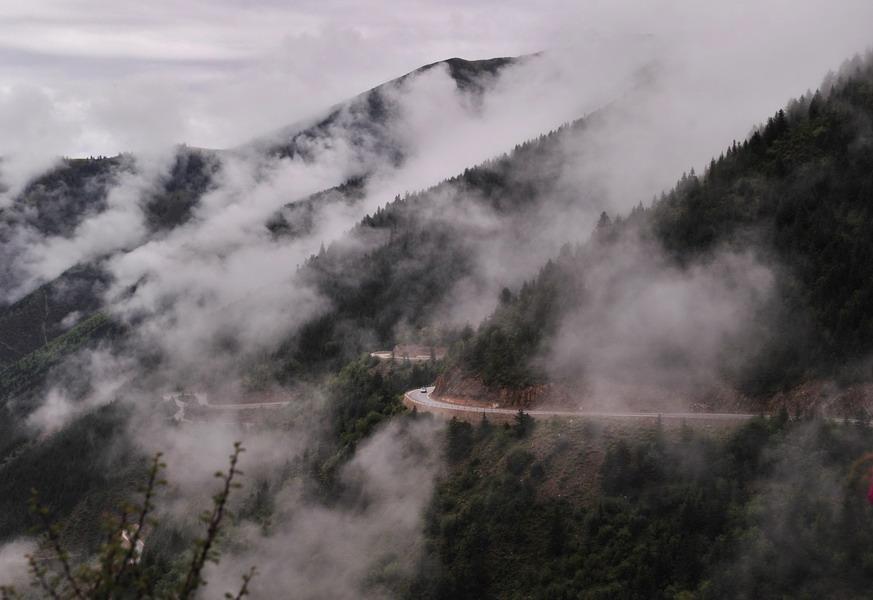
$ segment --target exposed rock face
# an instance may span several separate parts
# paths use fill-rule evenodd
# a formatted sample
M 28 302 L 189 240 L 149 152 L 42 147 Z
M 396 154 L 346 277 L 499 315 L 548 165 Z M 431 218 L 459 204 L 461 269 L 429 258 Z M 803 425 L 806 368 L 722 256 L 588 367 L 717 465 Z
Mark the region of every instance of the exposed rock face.
M 459 370 L 452 370 L 437 377 L 434 395 L 442 399 L 466 404 L 487 406 L 498 405 L 502 407 L 527 409 L 545 407 L 553 407 L 587 410 L 671 411 L 718 412 L 747 412 L 754 403 L 738 391 L 723 385 L 716 385 L 678 390 L 632 383 L 602 381 L 570 384 L 552 382 L 520 388 L 493 388 L 485 385 L 480 378 Z
M 471 376 L 456 370 L 438 376 L 433 394 L 438 398 L 450 399 L 473 405 L 497 405 L 501 407 L 526 409 L 545 406 L 573 406 L 575 401 L 569 389 L 559 384 L 547 383 L 518 389 L 508 388 L 491 388 L 485 385 L 480 378 Z
M 769 399 L 766 407 L 768 412 L 777 412 L 784 407 L 790 415 L 811 415 L 816 414 L 837 417 L 853 417 L 865 415 L 869 418 L 873 413 L 873 383 L 859 383 L 843 386 L 831 381 L 812 380 L 785 392 L 778 393 Z
M 434 396 L 444 400 L 475 406 L 494 406 L 529 409 L 545 407 L 565 407 L 569 409 L 601 410 L 719 412 L 763 412 L 773 414 L 784 408 L 793 416 L 816 414 L 831 417 L 856 417 L 863 414 L 873 417 L 873 383 L 863 383 L 841 386 L 831 381 L 815 380 L 765 398 L 752 398 L 723 383 L 678 390 L 615 382 L 592 385 L 575 385 L 548 383 L 518 389 L 487 387 L 480 378 L 454 368 L 437 378 Z

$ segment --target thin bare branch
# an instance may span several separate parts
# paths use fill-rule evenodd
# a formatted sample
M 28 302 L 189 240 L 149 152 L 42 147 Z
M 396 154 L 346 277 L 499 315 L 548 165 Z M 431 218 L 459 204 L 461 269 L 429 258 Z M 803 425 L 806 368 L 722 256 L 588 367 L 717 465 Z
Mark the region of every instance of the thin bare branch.
M 137 545 L 143 534 L 144 527 L 147 521 L 148 516 L 154 507 L 152 500 L 155 494 L 158 483 L 158 478 L 162 467 L 161 458 L 162 454 L 159 452 L 154 456 L 149 473 L 149 478 L 144 491 L 144 498 L 134 529 L 133 535 L 129 542 L 129 546 L 119 569 L 113 578 L 112 585 L 117 584 L 126 572 L 128 566 L 134 563 L 134 559 L 137 551 Z
M 35 490 L 31 500 L 31 510 L 40 517 L 43 523 L 46 536 L 61 565 L 61 574 L 69 587 L 75 598 L 84 600 L 86 597 L 82 591 L 78 582 L 73 574 L 68 555 L 61 542 L 58 527 L 49 521 L 49 512 L 47 508 L 39 505 Z M 31 557 L 32 566 L 36 564 L 35 560 Z
M 56 600 L 61 600 L 61 596 L 57 592 L 57 586 L 52 584 L 47 578 L 47 569 L 40 567 L 37 561 L 31 554 L 27 556 L 33 579 L 37 582 L 44 592 L 50 597 Z
M 228 593 L 224 596 L 231 600 L 240 600 L 249 594 L 248 586 L 252 578 L 256 575 L 257 571 L 255 566 L 252 566 L 248 572 L 242 575 L 243 583 L 235 597 Z
M 226 475 L 219 472 L 215 476 L 223 478 L 223 486 L 221 490 L 213 499 L 214 506 L 211 514 L 205 515 L 205 521 L 207 525 L 206 537 L 199 543 L 199 551 L 195 552 L 185 580 L 179 594 L 180 600 L 188 600 L 202 583 L 201 574 L 206 562 L 210 560 L 212 548 L 217 538 L 221 522 L 224 517 L 227 501 L 231 490 L 234 486 L 233 479 L 239 472 L 236 467 L 241 453 L 245 449 L 237 441 L 234 445 L 234 451 L 230 456 L 230 466 Z

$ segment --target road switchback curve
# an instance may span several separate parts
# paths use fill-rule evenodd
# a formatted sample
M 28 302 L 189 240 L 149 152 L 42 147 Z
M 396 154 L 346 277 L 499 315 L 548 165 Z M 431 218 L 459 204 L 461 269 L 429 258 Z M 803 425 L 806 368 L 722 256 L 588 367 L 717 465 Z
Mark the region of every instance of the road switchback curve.
M 676 412 L 642 412 L 576 411 L 553 409 L 533 409 L 524 412 L 532 417 L 547 418 L 553 417 L 560 418 L 620 419 L 655 420 L 659 419 L 713 421 L 745 421 L 760 415 L 745 413 Z M 466 405 L 439 400 L 432 397 L 434 386 L 423 388 L 417 388 L 404 393 L 404 403 L 407 407 L 448 418 L 455 417 L 465 420 L 481 419 L 483 415 L 494 416 L 499 420 L 507 420 L 518 413 L 518 409 L 494 407 L 483 407 Z

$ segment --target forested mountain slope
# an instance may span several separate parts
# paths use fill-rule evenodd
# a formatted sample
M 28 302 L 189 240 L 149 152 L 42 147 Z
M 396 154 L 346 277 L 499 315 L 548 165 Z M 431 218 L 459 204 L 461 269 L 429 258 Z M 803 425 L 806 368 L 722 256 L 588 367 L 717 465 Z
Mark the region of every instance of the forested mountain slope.
M 458 421 L 449 423 L 445 451 L 449 469 L 438 485 L 426 516 L 426 545 L 416 576 L 404 593 L 404 598 L 463 599 L 518 597 L 539 598 L 719 599 L 724 598 L 863 598 L 868 596 L 871 513 L 865 497 L 867 460 L 859 460 L 873 441 L 869 427 L 814 421 L 790 421 L 783 417 L 755 420 L 735 430 L 704 431 L 689 427 L 641 426 L 637 423 L 555 420 L 501 427 L 484 420 L 478 426 Z
M 473 336 L 456 347 L 451 358 L 455 367 L 445 376 L 438 391 L 451 396 L 484 384 L 493 394 L 535 388 L 548 382 L 563 381 L 584 393 L 586 377 L 597 364 L 620 368 L 619 381 L 667 384 L 649 379 L 647 370 L 682 372 L 686 380 L 694 378 L 698 345 L 692 338 L 706 335 L 713 322 L 723 317 L 713 313 L 713 305 L 742 291 L 761 296 L 731 306 L 730 327 L 720 329 L 711 349 L 716 365 L 706 375 L 745 394 L 766 395 L 813 378 L 870 379 L 869 359 L 873 340 L 873 61 L 852 60 L 818 92 L 802 97 L 774 115 L 742 143 L 734 143 L 701 174 L 685 174 L 670 193 L 613 220 L 604 214 L 589 242 L 569 249 L 545 266 L 538 277 L 514 293 L 506 291 L 501 305 Z M 655 339 L 649 353 L 629 352 L 628 361 L 601 358 L 615 347 L 627 352 L 631 344 L 617 345 L 623 328 L 633 327 L 633 318 L 670 318 L 652 308 L 658 297 L 667 305 L 690 311 L 682 319 L 701 318 L 697 335 L 683 340 L 681 330 Z M 702 273 L 709 272 L 724 288 L 718 294 L 691 296 L 675 292 L 680 283 L 697 294 Z M 653 324 L 638 328 L 637 346 L 646 344 Z M 626 308 L 624 322 L 606 308 L 609 303 Z M 645 308 L 629 302 L 631 296 L 653 300 Z M 593 325 L 593 318 L 609 321 L 609 329 Z M 757 268 L 763 275 L 758 281 L 750 277 Z M 595 338 L 600 349 L 585 344 Z
M 499 237 L 502 223 L 521 225 L 537 217 L 548 192 L 556 192 L 555 175 L 559 167 L 553 156 L 567 136 L 585 129 L 581 123 L 519 146 L 514 152 L 468 171 L 427 191 L 400 198 L 366 218 L 346 236 L 299 268 L 299 286 L 311 287 L 331 300 L 328 313 L 309 323 L 269 358 L 269 385 L 307 380 L 319 386 L 362 350 L 376 349 L 382 344 L 394 342 L 397 325 L 425 326 L 456 281 L 475 272 L 467 236 Z M 130 394 L 130 386 L 113 393 L 110 407 L 76 416 L 62 431 L 43 434 L 28 419 L 45 400 L 52 385 L 59 385 L 73 406 L 93 392 L 87 369 L 74 360 L 81 354 L 102 353 L 135 359 L 136 374 L 144 377 L 162 367 L 163 356 L 149 348 L 127 346 L 139 322 L 120 324 L 105 303 L 105 291 L 112 283 L 105 265 L 110 256 L 74 268 L 0 310 L 0 333 L 18 342 L 5 347 L 0 375 L 0 473 L 8 474 L 7 507 L 20 507 L 3 525 L 5 536 L 23 532 L 26 524 L 20 519 L 31 487 L 45 489 L 61 520 L 83 511 L 91 516 L 116 495 L 127 492 L 142 472 L 135 469 L 113 477 L 99 469 L 95 476 L 105 482 L 107 494 L 94 495 L 86 482 L 74 486 L 68 480 L 80 465 L 76 456 L 68 456 L 74 465 L 50 457 L 70 444 L 84 444 L 86 454 L 121 443 L 131 427 L 128 396 L 138 398 L 140 410 L 150 411 L 147 400 L 157 403 L 161 389 L 153 387 Z M 210 190 L 212 176 L 222 168 L 221 153 L 180 149 L 197 157 L 182 163 L 156 197 L 167 202 L 147 240 L 159 240 L 190 217 L 198 199 Z M 357 178 L 291 205 L 263 224 L 264 237 L 273 236 L 277 248 L 310 230 L 309 217 L 327 203 L 353 202 L 360 197 L 362 180 Z M 357 405 L 358 396 L 340 398 L 350 406 L 328 408 L 343 415 L 329 429 L 339 440 L 359 439 L 382 419 L 403 409 L 392 394 L 382 391 L 383 398 L 376 406 L 377 419 Z M 480 223 L 453 219 L 446 211 L 456 208 L 482 213 Z M 465 87 L 473 85 L 474 70 L 456 61 L 450 63 Z M 106 160 L 107 180 L 132 166 L 123 158 Z M 92 209 L 82 205 L 70 210 L 99 211 L 105 202 L 106 190 L 95 191 Z M 413 385 L 423 385 L 432 374 L 430 367 L 410 375 Z M 158 409 L 149 417 L 162 422 L 168 417 Z M 99 441 L 88 431 L 105 425 Z M 243 355 L 239 363 L 246 369 L 253 361 Z M 51 478 L 57 485 L 43 486 L 42 479 Z M 223 308 L 210 317 L 221 322 Z M 215 373 L 219 376 L 246 376 L 242 373 Z M 390 389 L 404 389 L 399 379 Z M 566 193 L 555 200 L 569 202 Z M 74 528 L 78 537 L 81 523 Z
M 241 150 L 217 151 L 178 147 L 167 173 L 160 175 L 154 185 L 146 186 L 140 198 L 121 198 L 119 204 L 141 204 L 145 228 L 144 234 L 134 239 L 133 245 L 146 244 L 189 222 L 202 196 L 217 186 L 226 160 L 233 152 L 263 153 L 264 157 L 294 156 L 307 161 L 305 149 L 317 145 L 345 143 L 359 144 L 374 169 L 373 161 L 390 153 L 389 163 L 402 160 L 402 149 L 385 135 L 390 134 L 399 90 L 414 75 L 443 65 L 462 93 L 479 94 L 513 59 L 503 58 L 479 61 L 451 59 L 429 65 L 377 87 L 333 109 L 325 119 L 294 134 L 280 145 L 262 147 L 260 142 Z M 124 176 L 135 176 L 141 169 L 136 157 L 125 155 L 109 158 L 65 159 L 59 166 L 30 183 L 13 205 L 0 211 L 0 270 L 4 283 L 4 296 L 29 283 L 21 265 L 26 248 L 40 245 L 46 239 L 72 239 L 79 224 L 107 210 L 107 196 Z M 0 298 L 0 369 L 6 368 L 70 329 L 77 321 L 90 317 L 104 306 L 104 295 L 111 280 L 104 263 L 115 254 L 111 249 L 86 263 L 75 265 L 56 278 L 22 296 L 12 295 L 4 305 Z M 299 199 L 289 196 L 287 205 L 264 223 L 277 238 L 299 237 L 310 233 L 319 214 L 334 204 L 354 204 L 362 199 L 369 171 L 362 171 L 338 182 L 336 187 Z M 278 143 L 279 133 L 271 139 Z M 119 252 L 132 250 L 128 245 Z M 108 218 L 104 227 L 114 222 Z
M 575 145 L 584 146 L 588 127 L 600 117 L 596 114 L 517 146 L 512 152 L 470 169 L 425 191 L 401 196 L 367 217 L 344 238 L 328 246 L 299 270 L 300 285 L 310 287 L 330 301 L 327 310 L 293 334 L 271 359 L 273 373 L 282 381 L 324 372 L 345 363 L 360 352 L 394 344 L 401 328 L 413 332 L 432 325 L 462 282 L 475 290 L 492 289 L 493 277 L 483 265 L 481 255 L 507 251 L 534 256 L 538 250 L 544 257 L 558 242 L 542 235 L 554 227 L 554 221 L 578 210 L 588 210 L 577 190 L 560 176 Z M 33 344 L 16 350 L 8 349 L 9 359 L 22 356 L 64 330 L 59 324 L 73 312 L 82 318 L 99 311 L 107 278 L 98 265 L 74 269 L 0 312 L 0 322 L 19 329 Z M 364 181 L 359 178 L 285 207 L 264 225 L 282 244 L 286 238 L 308 233 L 313 215 L 325 205 L 354 202 L 361 197 Z M 52 290 L 59 285 L 63 289 L 84 289 L 84 293 L 64 296 L 71 305 L 54 307 Z M 47 321 L 43 304 L 46 297 L 50 300 Z M 12 318 L 12 314 L 30 315 L 26 319 Z M 44 321 L 47 328 L 47 339 L 42 337 Z M 492 298 L 479 299 L 489 306 Z
M 544 240 L 542 233 L 553 228 L 555 215 L 572 214 L 579 208 L 579 195 L 560 178 L 567 145 L 584 142 L 587 126 L 597 115 L 578 121 L 516 147 L 512 152 L 471 169 L 430 189 L 399 197 L 363 220 L 347 237 L 325 248 L 301 269 L 300 277 L 330 301 L 330 309 L 308 324 L 282 347 L 275 357 L 282 377 L 344 363 L 359 352 L 393 345 L 400 330 L 428 331 L 443 307 L 457 297 L 457 286 L 462 283 L 480 290 L 490 289 L 481 256 L 498 248 L 506 251 L 503 258 L 535 252 L 534 245 L 554 245 L 554 240 Z M 490 305 L 492 298 L 481 300 Z
M 279 131 L 266 138 L 232 150 L 210 150 L 181 146 L 175 149 L 166 167 L 140 198 L 125 201 L 141 204 L 148 230 L 153 234 L 179 226 L 187 222 L 202 195 L 214 187 L 224 161 L 233 156 L 260 156 L 264 159 L 285 157 L 311 161 L 326 147 L 346 145 L 359 154 L 358 171 L 336 182 L 336 186 L 359 185 L 367 175 L 387 164 L 399 165 L 406 151 L 397 135 L 396 122 L 404 87 L 414 76 L 442 66 L 461 92 L 474 97 L 483 93 L 504 68 L 515 63 L 518 59 L 504 58 L 475 61 L 454 58 L 429 65 L 376 87 L 331 109 L 325 117 L 308 126 L 296 126 Z M 20 277 L 15 264 L 21 245 L 46 235 L 70 237 L 83 221 L 107 210 L 107 196 L 123 175 L 134 175 L 148 170 L 139 157 L 125 154 L 113 157 L 63 159 L 54 167 L 28 184 L 10 206 L 0 209 L 0 247 L 4 250 L 0 266 L 6 289 L 0 303 L 6 300 Z M 289 206 L 299 198 L 288 197 Z
M 292 158 L 296 156 L 312 158 L 313 152 L 323 141 L 332 137 L 337 129 L 341 128 L 351 144 L 367 155 L 375 150 L 376 154 L 388 156 L 390 160 L 397 163 L 402 162 L 406 151 L 391 127 L 392 114 L 398 110 L 397 93 L 409 79 L 438 67 L 445 67 L 448 74 L 455 83 L 459 91 L 475 96 L 482 93 L 503 68 L 513 64 L 522 59 L 509 57 L 491 59 L 469 61 L 458 58 L 453 58 L 423 66 L 403 76 L 375 87 L 332 109 L 327 116 L 308 126 L 292 126 L 253 143 L 271 154 Z M 290 136 L 289 140 L 276 139 Z
M 37 487 L 72 547 L 85 558 L 97 550 L 100 515 L 129 498 L 146 477 L 146 452 L 164 449 L 178 464 L 158 526 L 150 526 L 142 565 L 164 584 L 175 576 L 196 533 L 189 518 L 208 498 L 201 453 L 222 454 L 230 437 L 245 436 L 252 458 L 221 549 L 228 559 L 265 566 L 264 590 L 339 574 L 354 592 L 412 598 L 569 597 L 688 598 L 817 596 L 863 597 L 872 568 L 861 468 L 873 435 L 866 422 L 794 421 L 784 412 L 734 425 L 697 429 L 576 420 L 535 422 L 521 410 L 513 425 L 449 423 L 447 427 L 402 406 L 401 393 L 433 382 L 440 362 L 381 361 L 364 353 L 411 340 L 426 344 L 454 344 L 436 388 L 446 396 L 480 393 L 524 408 L 536 402 L 634 397 L 657 411 L 663 399 L 704 400 L 705 407 L 763 407 L 772 394 L 817 377 L 866 382 L 873 339 L 873 174 L 873 61 L 852 63 L 820 91 L 794 102 L 710 164 L 703 174 L 685 174 L 671 192 L 622 216 L 603 215 L 588 235 L 604 203 L 599 179 L 583 168 L 599 148 L 590 142 L 600 125 L 633 109 L 633 95 L 421 191 L 410 191 L 347 224 L 305 261 L 295 242 L 318 230 L 323 209 L 344 211 L 367 198 L 370 172 L 364 159 L 342 179 L 275 212 L 283 187 L 238 238 L 220 226 L 249 215 L 231 210 L 217 227 L 198 231 L 200 203 L 239 201 L 239 196 L 208 196 L 229 164 L 226 153 L 181 148 L 166 176 L 141 194 L 148 229 L 137 248 L 124 246 L 79 265 L 0 309 L 0 543 L 26 533 L 27 497 Z M 5 212 L 4 244 L 19 226 L 63 236 L 81 219 L 106 209 L 113 179 L 136 175 L 136 162 L 126 157 L 65 164 L 26 191 L 34 207 Z M 252 146 L 266 160 L 244 174 L 262 182 L 277 161 L 305 163 L 335 129 L 397 166 L 405 153 L 385 126 L 393 95 L 381 85 L 275 146 L 261 140 Z M 183 391 L 208 394 L 226 383 L 240 405 L 260 394 L 284 399 L 259 418 L 232 423 L 223 410 L 184 413 Z M 165 287 L 149 287 L 166 274 L 143 269 L 118 287 L 110 275 L 125 256 L 165 268 L 158 246 L 181 230 L 180 237 L 161 251 L 190 259 L 189 268 Z M 510 60 L 450 61 L 444 63 L 459 89 L 478 93 Z M 236 325 L 253 323 L 268 342 L 251 344 Z M 208 268 L 224 286 L 197 287 Z M 239 277 L 239 265 L 271 276 Z M 432 456 L 444 430 L 444 456 Z M 234 265 L 234 253 L 255 257 Z M 425 512 L 423 544 L 416 536 Z M 52 203 L 72 193 L 70 205 Z

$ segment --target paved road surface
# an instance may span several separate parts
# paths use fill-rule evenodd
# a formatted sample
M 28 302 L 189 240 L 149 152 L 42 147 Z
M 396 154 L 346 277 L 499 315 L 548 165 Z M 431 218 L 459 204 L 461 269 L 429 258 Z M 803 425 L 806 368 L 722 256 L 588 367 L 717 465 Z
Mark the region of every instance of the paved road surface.
M 291 401 L 275 401 L 271 402 L 250 403 L 232 404 L 211 404 L 201 405 L 202 408 L 207 408 L 213 410 L 238 410 L 261 409 L 272 409 L 281 408 L 289 405 Z
M 163 395 L 163 401 L 172 401 L 180 408 L 190 406 L 196 408 L 202 408 L 216 410 L 237 410 L 260 409 L 270 409 L 281 408 L 289 405 L 291 401 L 276 401 L 245 403 L 214 404 L 209 402 L 205 394 L 187 394 L 187 397 L 192 397 L 197 401 L 193 402 L 183 398 L 186 394 L 178 393 L 172 393 Z
M 575 411 L 539 409 L 524 412 L 535 417 L 569 417 L 592 418 L 658 419 L 707 420 L 748 420 L 760 415 L 741 413 L 674 412 L 615 412 Z M 517 413 L 517 409 L 466 406 L 442 401 L 431 397 L 434 387 L 428 387 L 424 393 L 421 388 L 406 392 L 405 397 L 422 410 L 436 409 L 447 410 L 460 413 L 513 415 Z
M 289 405 L 291 401 L 278 401 L 254 403 L 226 404 L 211 404 L 205 394 L 194 394 L 170 393 L 163 396 L 164 401 L 174 403 L 178 410 L 172 417 L 176 422 L 191 422 L 185 415 L 186 408 L 204 410 L 216 414 L 225 414 L 242 411 L 279 409 Z

